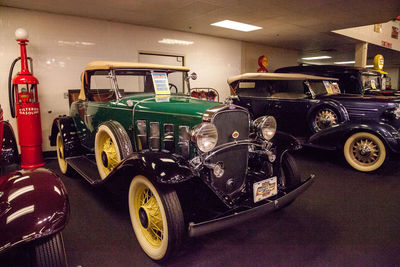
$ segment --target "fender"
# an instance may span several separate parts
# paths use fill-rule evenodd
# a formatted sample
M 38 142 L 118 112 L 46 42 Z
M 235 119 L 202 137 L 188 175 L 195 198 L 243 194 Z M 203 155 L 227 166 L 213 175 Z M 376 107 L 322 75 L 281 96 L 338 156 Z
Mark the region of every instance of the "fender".
M 0 127 L 1 127 L 0 132 L 0 170 L 3 171 L 8 165 L 17 164 L 19 163 L 19 156 L 17 144 L 15 137 L 15 135 L 12 127 L 10 123 L 6 121 L 2 121 Z
M 373 121 L 359 121 L 355 122 L 351 121 L 346 121 L 346 122 L 333 126 L 327 129 L 317 133 L 311 136 L 308 141 L 309 145 L 316 146 L 327 149 L 341 149 L 343 146 L 343 144 L 348 137 L 354 133 L 358 132 L 363 131 L 369 132 L 374 134 L 381 138 L 381 139 L 390 150 L 397 153 L 400 153 L 400 139 L 399 132 L 395 128 L 390 125 Z
M 47 169 L 43 168 L 39 168 L 34 170 L 20 170 L 0 177 L 0 233 L 0 253 L 16 245 L 34 240 L 57 233 L 65 227 L 69 216 L 69 204 L 67 194 L 64 186 L 59 178 L 53 173 Z
M 102 182 L 102 183 L 107 185 L 112 191 L 120 191 L 128 188 L 132 178 L 139 174 L 147 175 L 153 182 L 160 184 L 177 184 L 191 179 L 196 176 L 190 169 L 188 161 L 179 155 L 173 154 L 166 152 L 158 152 L 144 151 L 142 152 L 134 153 L 120 163 Z
M 82 148 L 80 142 L 74 122 L 72 118 L 68 116 L 60 116 L 53 121 L 51 133 L 49 137 L 51 147 L 56 145 L 56 140 L 58 132 L 60 132 L 63 139 L 64 151 L 64 157 L 68 157 L 80 155 L 82 154 Z
M 276 147 L 278 151 L 277 152 L 277 156 L 285 151 L 289 151 L 298 150 L 302 147 L 298 139 L 292 135 L 289 134 L 284 132 L 278 131 L 276 131 L 275 136 L 270 140 L 274 143 L 274 147 Z
M 313 129 L 312 125 L 313 117 L 316 112 L 323 107 L 327 107 L 330 108 L 338 113 L 339 117 L 339 122 L 349 121 L 349 115 L 344 105 L 337 101 L 332 99 L 328 100 L 330 101 L 322 101 L 319 103 L 313 106 L 308 110 L 307 115 L 306 114 L 308 124 L 311 130 L 312 129 Z

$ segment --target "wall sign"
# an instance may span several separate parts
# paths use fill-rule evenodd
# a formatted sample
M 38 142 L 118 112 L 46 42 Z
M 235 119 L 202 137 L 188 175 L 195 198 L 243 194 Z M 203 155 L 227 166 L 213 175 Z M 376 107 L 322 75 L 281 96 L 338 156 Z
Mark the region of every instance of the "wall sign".
M 395 39 L 398 39 L 399 28 L 394 26 L 392 26 L 392 30 L 391 37 Z
M 392 48 L 392 43 L 387 42 L 385 41 L 381 41 L 381 43 L 383 47 Z

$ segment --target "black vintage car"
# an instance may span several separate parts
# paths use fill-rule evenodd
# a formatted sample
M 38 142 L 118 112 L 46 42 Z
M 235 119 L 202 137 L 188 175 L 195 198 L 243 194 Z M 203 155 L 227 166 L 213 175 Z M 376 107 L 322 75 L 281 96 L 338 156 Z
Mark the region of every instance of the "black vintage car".
M 394 90 L 386 89 L 385 77 L 378 71 L 370 69 L 357 67 L 330 65 L 309 65 L 305 66 L 291 66 L 278 69 L 274 72 L 279 73 L 300 73 L 310 75 L 314 75 L 326 77 L 338 78 L 339 87 L 342 93 L 368 95 L 380 95 L 389 96 L 400 95 L 400 91 Z
M 230 103 L 223 104 L 189 97 L 190 88 L 189 69 L 182 67 L 126 62 L 93 62 L 88 64 L 82 76 L 82 86 L 79 100 L 71 104 L 70 115 L 56 118 L 52 126 L 51 144 L 57 145 L 57 153 L 60 169 L 65 175 L 74 169 L 94 186 L 102 186 L 122 197 L 128 202 L 133 230 L 142 249 L 153 260 L 161 262 L 177 252 L 185 236 L 197 236 L 224 228 L 262 215 L 290 204 L 294 199 L 310 185 L 313 179 L 302 181 L 295 163 L 288 151 L 299 148 L 297 139 L 276 131 L 276 120 L 270 116 L 262 116 L 251 121 L 248 110 Z M 171 94 L 168 85 L 175 93 Z
M 332 150 L 342 150 L 346 161 L 357 170 L 367 172 L 377 170 L 385 161 L 389 152 L 400 153 L 400 137 L 399 133 L 400 123 L 400 99 L 392 97 L 376 96 L 363 96 L 351 94 L 340 94 L 337 79 L 299 74 L 263 73 L 248 73 L 241 75 L 235 76 L 228 79 L 231 91 L 237 97 L 233 97 L 235 104 L 248 108 L 254 118 L 264 115 L 271 115 L 276 118 L 279 130 L 290 133 L 295 136 L 305 145 Z

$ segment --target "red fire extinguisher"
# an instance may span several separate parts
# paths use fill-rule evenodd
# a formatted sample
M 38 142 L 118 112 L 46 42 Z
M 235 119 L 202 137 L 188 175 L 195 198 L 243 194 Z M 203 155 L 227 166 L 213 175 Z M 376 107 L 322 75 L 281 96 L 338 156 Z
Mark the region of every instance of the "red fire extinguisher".
M 26 52 L 26 46 L 28 42 L 28 34 L 24 29 L 18 28 L 15 33 L 16 39 L 19 45 L 20 45 L 21 57 L 14 60 L 11 66 L 9 76 L 8 86 L 9 91 L 10 109 L 12 117 L 17 119 L 18 134 L 21 151 L 21 167 L 29 169 L 39 167 L 44 165 L 42 151 L 42 138 L 41 127 L 40 110 L 39 106 L 37 86 L 39 82 L 28 69 L 28 60 Z M 12 79 L 13 70 L 15 65 L 20 59 L 21 63 L 21 71 Z M 30 57 L 31 70 L 32 72 L 32 59 Z

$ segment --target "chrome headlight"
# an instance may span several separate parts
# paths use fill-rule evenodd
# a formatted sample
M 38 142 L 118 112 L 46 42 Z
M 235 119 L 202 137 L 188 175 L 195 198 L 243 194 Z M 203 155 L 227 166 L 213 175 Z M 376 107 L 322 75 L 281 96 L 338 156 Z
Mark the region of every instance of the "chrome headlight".
M 202 123 L 195 126 L 192 131 L 192 141 L 196 143 L 200 151 L 204 152 L 208 152 L 212 150 L 216 145 L 218 140 L 218 133 L 216 128 L 214 124 L 210 123 Z
M 272 116 L 263 116 L 258 118 L 254 121 L 254 125 L 260 136 L 261 135 L 264 139 L 269 140 L 273 138 L 276 132 L 277 124 L 275 118 Z

